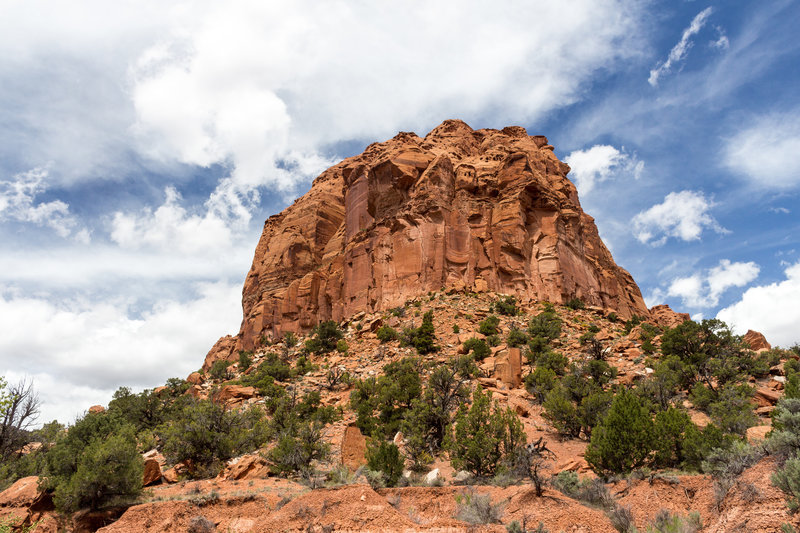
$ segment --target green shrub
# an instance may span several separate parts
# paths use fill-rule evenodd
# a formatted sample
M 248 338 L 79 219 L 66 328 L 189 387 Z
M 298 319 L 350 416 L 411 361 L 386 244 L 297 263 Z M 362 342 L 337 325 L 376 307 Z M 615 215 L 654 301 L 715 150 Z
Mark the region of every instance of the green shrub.
M 499 329 L 500 319 L 494 315 L 490 315 L 479 323 L 479 333 L 480 333 L 486 336 L 496 335 L 499 333 Z
M 776 455 L 783 460 L 796 454 L 800 449 L 800 399 L 784 397 L 780 399 L 775 409 L 772 414 L 772 430 L 766 444 L 767 448 L 772 454 Z
M 499 335 L 491 335 L 486 337 L 486 341 L 489 346 L 491 347 L 495 347 L 500 345 L 501 341 L 501 339 Z
M 316 369 L 317 367 L 311 363 L 310 359 L 305 355 L 301 355 L 297 360 L 292 374 L 298 376 L 302 376 Z M 345 348 L 346 350 L 346 343 Z
M 484 339 L 474 338 L 469 338 L 463 344 L 463 348 L 469 353 L 471 353 L 475 361 L 482 361 L 492 353 L 490 348 Z
M 381 343 L 391 342 L 397 339 L 398 335 L 397 331 L 393 328 L 388 326 L 381 326 L 376 332 L 376 336 Z
M 490 494 L 478 494 L 471 490 L 465 492 L 456 496 L 457 508 L 456 518 L 472 525 L 501 523 L 503 513 L 505 505 L 502 503 L 492 504 Z
M 367 450 L 367 466 L 370 470 L 383 472 L 386 486 L 394 487 L 402 475 L 404 468 L 405 460 L 396 445 L 382 440 L 379 444 L 369 443 Z
M 626 473 L 646 465 L 653 446 L 653 422 L 648 411 L 636 395 L 624 389 L 615 396 L 608 413 L 600 425 L 592 431 L 591 441 L 584 456 L 591 467 L 598 475 L 606 476 L 610 474 Z
M 385 365 L 383 369 L 384 374 L 378 378 L 371 378 L 357 381 L 350 397 L 351 407 L 357 414 L 356 424 L 365 435 L 376 435 L 387 438 L 392 437 L 398 430 L 405 414 L 412 406 L 413 401 L 421 395 L 422 383 L 419 373 L 419 361 L 415 358 L 405 358 Z
M 225 360 L 218 360 L 213 363 L 209 371 L 210 377 L 215 380 L 226 380 L 230 378 L 230 374 L 228 370 L 229 362 Z
M 554 340 L 560 336 L 562 323 L 560 319 L 554 310 L 545 310 L 530 320 L 528 327 L 528 332 L 531 338 L 540 337 L 549 341 Z
M 534 371 L 530 373 L 525 377 L 524 381 L 526 388 L 538 403 L 544 402 L 546 395 L 554 388 L 556 381 L 556 373 L 548 367 L 537 367 Z
M 496 402 L 492 406 L 491 393 L 485 394 L 479 385 L 473 393 L 472 404 L 468 410 L 463 404 L 455 417 L 454 431 L 449 445 L 451 461 L 456 469 L 463 469 L 479 477 L 493 476 L 496 472 L 501 460 L 512 457 L 519 447 L 525 445 L 525 436 L 522 425 L 515 413 L 509 409 L 501 410 Z
M 459 334 L 460 332 L 460 328 L 458 324 L 453 324 L 452 330 L 454 334 Z
M 635 326 L 641 324 L 642 318 L 635 314 L 629 319 L 625 322 L 624 326 L 624 330 L 626 335 L 630 333 Z
M 141 492 L 142 485 L 143 461 L 137 450 L 132 427 L 128 426 L 104 439 L 95 439 L 84 448 L 77 462 L 77 468 L 74 474 L 67 479 L 59 480 L 54 493 L 54 502 L 57 508 L 63 511 L 75 511 L 84 507 L 95 509 L 118 498 L 133 498 Z
M 685 518 L 676 513 L 675 514 L 665 509 L 661 509 L 656 515 L 653 521 L 647 529 L 648 533 L 695 533 L 701 530 L 702 526 L 701 518 L 699 513 L 695 511 L 690 512 Z
M 348 344 L 345 339 L 341 339 L 337 341 L 336 348 L 337 352 L 342 353 L 347 353 L 348 349 Z
M 657 468 L 678 468 L 684 463 L 684 443 L 689 427 L 694 425 L 686 411 L 671 407 L 665 411 L 657 412 L 654 423 L 654 432 L 655 454 L 652 465 Z
M 566 302 L 565 306 L 573 310 L 577 310 L 586 308 L 584 303 L 581 299 L 576 297 Z
M 506 342 L 509 347 L 518 347 L 527 344 L 528 340 L 527 334 L 521 330 L 513 326 L 509 331 Z
M 253 356 L 252 352 L 249 352 L 242 350 L 239 353 L 239 359 L 238 364 L 241 371 L 243 372 L 250 368 L 252 362 Z
M 771 477 L 772 483 L 782 491 L 787 499 L 787 506 L 792 514 L 796 513 L 800 507 L 800 458 L 796 457 L 792 457 L 785 462 L 782 468 L 775 471 Z
M 258 448 L 267 441 L 268 429 L 261 410 L 255 407 L 245 411 L 229 411 L 223 406 L 208 400 L 197 400 L 186 406 L 178 416 L 159 430 L 163 443 L 163 453 L 170 463 L 184 462 L 190 465 L 190 474 L 195 478 L 217 473 L 228 459 Z
M 513 296 L 506 296 L 499 299 L 494 303 L 494 307 L 499 314 L 507 316 L 515 316 L 519 313 L 516 304 L 516 298 Z
M 43 488 L 53 490 L 55 503 L 60 511 L 73 511 L 85 506 L 98 507 L 116 499 L 134 496 L 141 491 L 143 464 L 141 457 L 136 449 L 135 428 L 118 416 L 105 413 L 90 413 L 76 421 L 66 434 L 59 437 L 45 457 Z
M 313 461 L 325 461 L 330 453 L 330 447 L 323 439 L 321 423 L 316 421 L 298 422 L 285 428 L 277 435 L 276 446 L 269 452 L 268 457 L 275 473 L 286 474 L 298 473 L 307 477 L 313 470 Z
M 283 338 L 285 345 L 289 348 L 296 346 L 298 342 L 297 336 L 292 332 L 285 332 Z
M 264 358 L 255 371 L 239 378 L 239 382 L 247 386 L 254 386 L 260 390 L 264 390 L 269 392 L 275 380 L 280 381 L 287 381 L 291 378 L 293 373 L 291 366 L 280 359 L 277 354 L 271 352 L 266 354 Z
M 562 384 L 558 383 L 546 395 L 543 404 L 544 411 L 543 415 L 555 428 L 562 435 L 573 438 L 579 437 L 581 432 L 581 422 L 578 415 L 578 411 L 570 395 Z
M 423 355 L 437 351 L 439 348 L 436 344 L 435 330 L 433 324 L 433 311 L 427 311 L 423 316 L 422 325 L 418 328 L 406 328 L 401 339 L 401 345 L 414 347 L 420 355 Z
M 343 338 L 343 333 L 336 322 L 332 320 L 322 322 L 313 329 L 314 337 L 306 341 L 306 347 L 307 351 L 320 354 L 328 353 L 337 348 L 338 341 Z

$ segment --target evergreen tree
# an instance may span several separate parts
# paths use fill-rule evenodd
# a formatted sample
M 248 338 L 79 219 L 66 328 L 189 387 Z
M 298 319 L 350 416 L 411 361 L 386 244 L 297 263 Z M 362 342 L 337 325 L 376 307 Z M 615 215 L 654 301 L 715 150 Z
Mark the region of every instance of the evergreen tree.
M 586 451 L 585 457 L 590 466 L 598 475 L 607 476 L 611 474 L 626 473 L 646 465 L 653 447 L 654 426 L 648 411 L 637 396 L 628 390 L 623 390 L 615 396 L 608 413 L 599 426 L 593 431 L 590 443 Z

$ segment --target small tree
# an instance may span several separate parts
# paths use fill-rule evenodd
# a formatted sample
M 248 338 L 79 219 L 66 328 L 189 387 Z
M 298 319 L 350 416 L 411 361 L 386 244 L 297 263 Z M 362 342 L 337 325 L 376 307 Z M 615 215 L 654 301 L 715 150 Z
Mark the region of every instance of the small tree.
M 462 406 L 456 416 L 454 433 L 450 445 L 452 462 L 455 468 L 464 469 L 479 477 L 494 475 L 501 460 L 505 458 L 511 458 L 517 447 L 525 445 L 525 438 L 521 423 L 514 412 L 509 409 L 501 410 L 497 404 L 492 405 L 491 394 L 484 394 L 480 385 L 473 393 L 472 404 L 469 409 Z
M 590 466 L 598 475 L 607 476 L 611 474 L 626 473 L 646 465 L 653 447 L 653 424 L 648 411 L 636 395 L 626 389 L 615 396 L 608 413 L 601 424 L 593 431 L 590 443 L 586 451 L 585 457 Z
M 479 323 L 479 333 L 488 336 L 495 335 L 499 333 L 499 326 L 500 320 L 496 315 L 491 315 Z
M 513 296 L 505 296 L 497 300 L 494 304 L 495 309 L 499 314 L 507 316 L 515 316 L 519 313 L 516 304 L 516 298 Z
M 382 472 L 385 478 L 386 486 L 395 486 L 402 475 L 405 461 L 397 446 L 392 443 L 382 441 L 379 443 L 369 443 L 367 450 L 367 466 L 370 470 Z

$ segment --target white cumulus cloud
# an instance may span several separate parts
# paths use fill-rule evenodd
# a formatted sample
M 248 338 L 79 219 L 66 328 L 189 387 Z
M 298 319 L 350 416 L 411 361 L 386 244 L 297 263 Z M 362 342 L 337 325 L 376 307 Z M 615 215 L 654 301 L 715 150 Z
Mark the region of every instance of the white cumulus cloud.
M 745 177 L 755 186 L 763 189 L 782 190 L 799 187 L 800 181 L 800 109 L 792 109 L 761 116 L 752 120 L 739 131 L 726 141 L 722 156 L 724 164 L 732 171 Z
M 720 233 L 726 232 L 709 213 L 714 204 L 700 192 L 685 190 L 670 193 L 665 197 L 664 202 L 655 205 L 637 214 L 633 219 L 633 230 L 636 237 L 640 242 L 661 245 L 670 237 L 678 238 L 685 241 L 699 240 L 703 230 L 707 228 Z
M 800 262 L 788 266 L 785 270 L 785 279 L 771 284 L 752 287 L 746 290 L 739 301 L 719 311 L 717 317 L 732 326 L 736 333 L 743 334 L 749 329 L 760 330 L 772 344 L 787 347 L 800 342 L 800 331 L 798 327 L 800 321 Z
M 48 202 L 35 202 L 36 197 L 46 191 L 46 179 L 48 175 L 48 170 L 44 168 L 37 168 L 13 176 L 10 180 L 0 181 L 0 222 L 8 220 L 50 227 L 60 236 L 65 238 L 70 236 L 82 242 L 89 242 L 89 233 L 69 211 L 69 205 L 61 200 L 55 200 Z
M 692 37 L 698 33 L 705 25 L 713 10 L 710 6 L 695 16 L 688 27 L 684 29 L 681 39 L 671 50 L 666 60 L 658 64 L 655 68 L 650 71 L 648 82 L 651 86 L 657 86 L 661 76 L 671 71 L 677 63 L 682 62 L 686 57 L 689 50 L 693 45 Z M 728 38 L 725 38 L 726 43 Z
M 595 145 L 585 150 L 575 150 L 563 159 L 572 168 L 570 176 L 575 182 L 578 191 L 581 196 L 587 196 L 594 188 L 595 184 L 608 180 L 616 173 L 623 172 L 631 173 L 637 180 L 644 168 L 644 161 L 636 161 L 636 157 L 609 145 Z
M 680 298 L 684 305 L 694 309 L 713 307 L 717 305 L 722 294 L 729 289 L 735 287 L 743 287 L 755 280 L 760 272 L 760 268 L 755 262 L 732 262 L 724 258 L 718 265 L 703 272 L 673 279 L 666 289 L 655 289 L 648 297 L 648 305 L 663 303 L 663 299 L 667 297 Z
M 196 296 L 187 301 L 159 300 L 143 313 L 133 314 L 126 303 L 72 301 L 55 304 L 41 298 L 16 294 L 0 295 L 0 321 L 4 326 L 0 342 L 0 373 L 13 381 L 27 375 L 32 377 L 43 401 L 43 422 L 56 418 L 67 423 L 92 404 L 107 403 L 113 390 L 122 384 L 139 389 L 163 384 L 170 377 L 184 377 L 201 366 L 205 354 L 219 337 L 236 329 L 241 319 L 240 284 L 207 283 L 195 285 Z

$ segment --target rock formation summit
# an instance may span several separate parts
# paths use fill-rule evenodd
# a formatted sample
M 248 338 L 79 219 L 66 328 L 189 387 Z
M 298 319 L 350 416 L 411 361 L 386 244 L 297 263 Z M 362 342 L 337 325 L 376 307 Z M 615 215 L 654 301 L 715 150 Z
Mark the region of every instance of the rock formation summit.
M 514 295 L 522 303 L 544 300 L 559 304 L 578 297 L 588 304 L 613 310 L 621 316 L 649 315 L 639 289 L 629 273 L 617 266 L 598 234 L 593 218 L 582 211 L 574 184 L 567 178 L 570 167 L 558 160 L 544 135 L 529 136 L 523 127 L 474 130 L 460 120 L 447 120 L 423 138 L 403 131 L 387 142 L 370 144 L 362 154 L 343 160 L 317 177 L 308 193 L 266 221 L 243 291 L 243 321 L 237 338 L 223 337 L 211 351 L 252 350 L 262 335 L 275 336 L 290 331 L 307 331 L 321 321 L 332 319 L 337 321 L 361 311 L 373 312 L 403 305 L 409 299 L 443 288 Z

